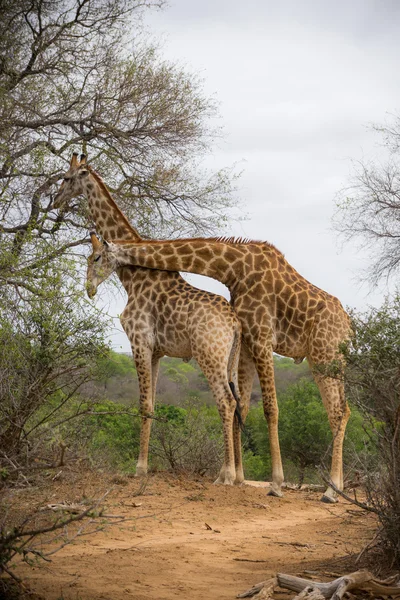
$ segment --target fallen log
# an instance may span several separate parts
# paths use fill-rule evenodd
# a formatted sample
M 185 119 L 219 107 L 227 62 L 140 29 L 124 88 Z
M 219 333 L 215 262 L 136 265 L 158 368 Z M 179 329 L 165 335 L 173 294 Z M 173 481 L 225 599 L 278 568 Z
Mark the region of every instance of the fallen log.
M 347 592 L 365 592 L 372 593 L 374 597 L 385 597 L 390 596 L 394 598 L 400 597 L 400 587 L 397 575 L 385 580 L 376 579 L 373 574 L 367 571 L 357 571 L 348 575 L 340 577 L 331 582 L 317 582 L 306 579 L 285 574 L 278 573 L 275 577 L 254 586 L 249 590 L 237 596 L 237 598 L 244 598 L 251 597 L 258 600 L 272 600 L 274 591 L 278 587 L 290 590 L 299 593 L 292 600 L 341 600 Z

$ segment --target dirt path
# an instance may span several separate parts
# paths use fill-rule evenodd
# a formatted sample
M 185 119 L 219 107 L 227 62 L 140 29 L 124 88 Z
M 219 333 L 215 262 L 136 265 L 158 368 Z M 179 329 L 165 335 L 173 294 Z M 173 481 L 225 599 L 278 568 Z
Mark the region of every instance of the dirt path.
M 314 493 L 287 491 L 282 499 L 267 497 L 265 489 L 248 485 L 237 487 L 214 486 L 209 483 L 155 476 L 150 480 L 143 496 L 133 497 L 140 484 L 131 479 L 114 487 L 107 499 L 107 513 L 124 515 L 133 519 L 107 528 L 104 532 L 81 538 L 52 556 L 52 562 L 41 568 L 18 567 L 17 573 L 28 581 L 33 590 L 50 600 L 153 600 L 217 598 L 221 600 L 231 600 L 239 593 L 278 571 L 299 574 L 309 571 L 323 572 L 332 569 L 336 560 L 360 549 L 372 535 L 373 522 L 345 502 L 327 506 L 319 501 L 319 494 Z M 110 487 L 110 480 L 97 481 L 80 478 L 72 484 L 65 482 L 48 489 L 47 493 L 31 490 L 20 494 L 19 503 L 28 505 L 77 500 L 95 495 Z

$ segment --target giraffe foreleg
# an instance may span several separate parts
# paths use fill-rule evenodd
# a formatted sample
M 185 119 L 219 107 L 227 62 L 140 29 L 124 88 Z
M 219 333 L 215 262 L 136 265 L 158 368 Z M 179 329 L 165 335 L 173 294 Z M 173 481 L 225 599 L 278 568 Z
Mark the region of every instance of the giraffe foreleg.
M 342 381 L 316 374 L 315 379 L 320 391 L 323 403 L 327 411 L 328 417 L 333 438 L 332 451 L 332 461 L 331 465 L 330 478 L 332 482 L 339 490 L 343 490 L 343 445 L 346 427 L 350 414 L 350 410 L 344 396 L 344 386 Z M 329 503 L 333 503 L 337 502 L 337 493 L 329 486 L 320 500 Z
M 272 480 L 270 489 L 268 495 L 282 497 L 283 495 L 281 488 L 284 479 L 279 440 L 278 429 L 278 420 L 279 412 L 276 395 L 274 376 L 273 355 L 272 350 L 266 350 L 265 348 L 258 353 L 256 351 L 254 355 L 254 360 L 259 377 L 262 393 L 264 414 L 268 424 L 272 470 Z
M 138 378 L 140 395 L 140 411 L 141 417 L 140 440 L 140 446 L 139 455 L 136 467 L 136 477 L 146 476 L 148 468 L 148 456 L 149 444 L 153 410 L 153 387 L 155 390 L 155 384 L 152 377 L 152 354 L 149 348 L 140 349 L 136 347 L 132 349 L 136 366 Z

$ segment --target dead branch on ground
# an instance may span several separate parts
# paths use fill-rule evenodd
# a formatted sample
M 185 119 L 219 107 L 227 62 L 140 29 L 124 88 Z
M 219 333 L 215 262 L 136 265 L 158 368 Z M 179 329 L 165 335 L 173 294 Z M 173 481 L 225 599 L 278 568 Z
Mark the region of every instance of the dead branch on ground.
M 398 580 L 398 575 L 389 578 L 385 580 L 378 580 L 369 571 L 357 571 L 348 575 L 340 577 L 331 582 L 316 582 L 301 578 L 285 574 L 278 573 L 275 577 L 260 583 L 243 593 L 238 595 L 237 598 L 245 598 L 252 597 L 258 600 L 273 600 L 273 594 L 278 587 L 290 590 L 298 593 L 292 600 L 341 600 L 349 592 L 365 592 L 373 594 L 373 597 L 391 597 L 396 598 L 400 597 L 400 586 Z

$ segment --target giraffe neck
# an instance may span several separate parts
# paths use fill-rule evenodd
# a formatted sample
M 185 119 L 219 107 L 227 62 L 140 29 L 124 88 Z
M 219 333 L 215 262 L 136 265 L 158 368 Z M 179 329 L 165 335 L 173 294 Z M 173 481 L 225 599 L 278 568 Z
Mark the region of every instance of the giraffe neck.
M 115 253 L 115 256 L 121 265 L 131 264 L 153 269 L 189 272 L 208 276 L 218 280 L 223 283 L 232 291 L 255 269 L 254 262 L 256 255 L 264 262 L 264 270 L 269 268 L 268 251 L 278 253 L 273 246 L 256 242 L 252 243 L 239 243 L 221 238 L 201 238 L 197 239 L 185 239 L 170 241 L 143 240 L 139 242 L 126 242 L 117 239 L 112 249 Z
M 157 285 L 159 289 L 167 289 L 171 291 L 174 285 L 178 286 L 187 285 L 185 281 L 178 272 L 161 271 L 129 265 L 118 268 L 117 272 L 121 282 L 130 300 L 131 299 L 138 299 L 144 292 L 148 297 L 149 291 L 149 282 L 153 285 Z
M 92 168 L 88 167 L 89 173 L 83 184 L 85 197 L 87 196 L 89 212 L 96 226 L 96 230 L 104 239 L 112 239 L 116 237 L 123 239 L 135 240 L 139 242 L 141 238 L 136 230 L 130 223 L 114 201 L 108 189 L 101 178 Z

